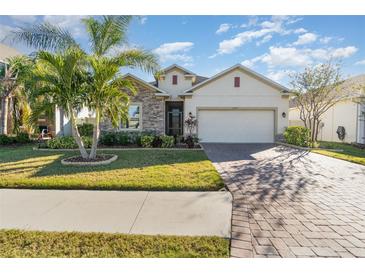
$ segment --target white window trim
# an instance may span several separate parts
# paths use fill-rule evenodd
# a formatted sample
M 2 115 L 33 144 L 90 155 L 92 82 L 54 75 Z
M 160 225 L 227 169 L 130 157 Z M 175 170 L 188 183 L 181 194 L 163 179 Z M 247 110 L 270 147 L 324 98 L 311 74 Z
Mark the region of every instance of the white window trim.
M 121 121 L 119 124 L 119 131 L 134 131 L 134 132 L 138 131 L 142 131 L 143 127 L 143 109 L 142 103 L 138 102 L 131 102 L 128 107 L 128 108 L 132 105 L 138 105 L 140 110 L 140 114 L 139 121 L 140 125 L 138 129 L 132 128 L 124 128 L 123 129 Z

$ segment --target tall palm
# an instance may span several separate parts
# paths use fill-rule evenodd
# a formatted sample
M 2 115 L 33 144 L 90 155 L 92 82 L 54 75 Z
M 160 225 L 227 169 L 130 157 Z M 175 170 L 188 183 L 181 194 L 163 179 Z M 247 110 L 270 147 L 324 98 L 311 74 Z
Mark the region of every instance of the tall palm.
M 1 109 L 0 134 L 8 134 L 8 123 L 9 105 L 9 101 L 11 97 L 20 92 L 21 89 L 24 88 L 24 83 L 29 76 L 31 69 L 33 64 L 31 59 L 25 56 L 18 56 L 7 59 L 7 68 L 4 75 L 0 80 L 0 87 Z
M 86 101 L 86 96 L 88 76 L 86 72 L 85 59 L 85 53 L 78 48 L 72 47 L 61 53 L 52 53 L 45 51 L 38 51 L 36 59 L 36 66 L 33 72 L 34 85 L 33 92 L 33 97 L 43 97 L 43 104 L 39 105 L 40 109 L 35 109 L 35 113 L 40 113 L 45 110 L 50 108 L 51 105 L 54 108 L 59 107 L 63 109 L 70 120 L 71 124 L 72 134 L 79 148 L 82 158 L 88 158 L 88 154 L 85 148 L 77 127 L 76 119 L 77 111 L 83 106 Z
M 128 90 L 133 94 L 136 90 L 131 82 L 123 78 L 120 72 L 121 68 L 126 67 L 138 68 L 147 72 L 155 72 L 158 68 L 158 62 L 156 56 L 146 51 L 139 49 L 126 50 L 113 55 L 111 51 L 115 48 L 126 43 L 126 32 L 131 19 L 131 16 L 104 16 L 99 20 L 92 18 L 84 19 L 86 26 L 93 54 L 88 58 L 93 78 L 91 92 L 89 93 L 90 101 L 89 107 L 95 112 L 95 121 L 93 135 L 93 142 L 89 158 L 94 159 L 96 156 L 97 146 L 100 133 L 100 121 L 105 118 L 109 118 L 116 127 L 118 125 L 121 117 L 126 115 L 129 99 Z

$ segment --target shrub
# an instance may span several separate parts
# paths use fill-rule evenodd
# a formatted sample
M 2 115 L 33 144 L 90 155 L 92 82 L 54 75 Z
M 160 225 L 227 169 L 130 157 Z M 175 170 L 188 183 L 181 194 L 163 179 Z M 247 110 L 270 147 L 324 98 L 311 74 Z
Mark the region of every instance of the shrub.
M 81 136 L 92 136 L 93 134 L 93 124 L 85 123 L 81 125 L 78 125 L 78 129 Z
M 22 144 L 29 143 L 31 141 L 29 137 L 28 133 L 26 133 L 22 132 L 18 134 L 14 139 L 15 142 L 18 143 Z
M 153 147 L 153 143 L 155 139 L 155 136 L 151 135 L 145 135 L 141 136 L 141 143 L 142 147 L 150 148 Z
M 109 146 L 116 145 L 117 141 L 116 134 L 113 132 L 103 132 L 100 137 L 99 140 L 99 142 L 100 144 Z
M 0 145 L 6 145 L 13 144 L 15 141 L 16 140 L 12 137 L 6 136 L 8 135 L 1 134 L 0 137 Z
M 310 145 L 310 130 L 304 127 L 300 126 L 289 126 L 285 131 L 283 135 L 287 143 L 299 146 L 305 147 L 309 145 Z
M 65 136 L 61 137 L 57 137 L 48 141 L 46 146 L 52 149 L 73 149 L 78 148 L 77 144 L 73 137 L 71 136 Z M 84 144 L 86 148 L 90 148 L 92 144 L 92 138 L 87 136 L 83 136 L 82 139 Z
M 152 144 L 152 147 L 157 148 L 158 148 L 162 146 L 162 140 L 160 136 L 156 135 L 153 136 L 152 134 L 153 138 L 154 137 Z
M 162 145 L 160 145 L 164 148 L 170 148 L 174 146 L 174 143 L 175 141 L 173 136 L 161 136 L 160 138 L 162 142 Z
M 99 142 L 100 144 L 108 146 L 119 146 L 117 145 L 125 146 L 129 144 L 138 144 L 140 136 L 140 132 L 103 132 L 100 137 Z

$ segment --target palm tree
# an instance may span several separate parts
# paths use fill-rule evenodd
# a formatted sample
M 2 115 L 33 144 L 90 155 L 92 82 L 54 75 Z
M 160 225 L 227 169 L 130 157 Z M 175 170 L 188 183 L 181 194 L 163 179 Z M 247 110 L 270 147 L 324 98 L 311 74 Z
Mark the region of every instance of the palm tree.
M 72 134 L 79 148 L 81 156 L 88 159 L 88 154 L 85 148 L 77 127 L 76 119 L 77 111 L 83 106 L 86 101 L 86 96 L 88 76 L 86 70 L 85 53 L 77 47 L 72 47 L 61 53 L 52 53 L 45 51 L 41 51 L 37 52 L 35 69 L 33 71 L 33 79 L 35 87 L 32 89 L 33 93 L 32 96 L 38 98 L 43 98 L 42 103 L 34 111 L 34 113 L 41 113 L 47 109 L 59 107 L 63 109 L 70 120 L 71 124 Z
M 1 109 L 0 134 L 8 134 L 8 127 L 9 101 L 11 98 L 13 96 L 21 94 L 24 87 L 24 83 L 29 75 L 33 64 L 31 59 L 25 56 L 18 56 L 7 59 L 7 68 L 4 75 L 0 80 L 0 87 Z
M 125 50 L 119 53 L 112 54 L 119 47 L 123 47 L 127 43 L 126 35 L 132 16 L 103 16 L 99 18 L 91 17 L 83 20 L 88 34 L 91 47 L 91 53 L 87 58 L 90 73 L 87 106 L 95 112 L 95 119 L 92 148 L 90 153 L 89 158 L 95 158 L 100 131 L 100 121 L 104 118 L 110 118 L 114 125 L 119 124 L 119 120 L 121 116 L 126 115 L 129 98 L 128 91 L 134 93 L 136 90 L 131 82 L 122 78 L 120 70 L 124 67 L 138 68 L 148 72 L 155 72 L 159 68 L 156 56 L 149 52 L 139 49 Z M 44 50 L 63 51 L 70 47 L 80 47 L 70 33 L 60 28 L 45 23 L 28 28 L 24 28 L 15 33 L 16 40 L 24 41 L 28 46 L 39 48 Z
M 86 25 L 92 51 L 92 55 L 88 58 L 92 74 L 92 87 L 89 94 L 90 98 L 89 108 L 95 111 L 95 121 L 93 135 L 93 142 L 89 158 L 93 159 L 96 157 L 96 153 L 100 132 L 100 121 L 105 118 L 109 118 L 114 126 L 117 126 L 122 116 L 126 116 L 129 100 L 128 90 L 133 94 L 137 92 L 134 86 L 130 81 L 122 78 L 121 68 L 126 67 L 138 68 L 147 72 L 155 72 L 158 68 L 158 62 L 155 55 L 140 49 L 134 49 L 126 50 L 112 56 L 112 50 L 126 42 L 126 38 L 125 34 L 131 19 L 131 16 L 105 16 L 100 20 L 90 18 L 83 20 Z

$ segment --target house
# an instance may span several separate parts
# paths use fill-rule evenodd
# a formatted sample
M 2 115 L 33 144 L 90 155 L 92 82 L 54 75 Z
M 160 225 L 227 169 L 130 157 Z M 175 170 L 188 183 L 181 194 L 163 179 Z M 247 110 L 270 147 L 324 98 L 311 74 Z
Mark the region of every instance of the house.
M 156 77 L 156 82 L 147 82 L 131 74 L 124 76 L 133 81 L 138 88 L 138 94 L 132 97 L 129 109 L 129 117 L 127 121 L 121 121 L 118 130 L 133 131 L 154 131 L 160 134 L 175 135 L 185 135 L 184 120 L 189 114 L 196 116 L 198 123 L 196 132 L 201 142 L 258 143 L 273 143 L 276 137 L 283 133 L 288 124 L 289 92 L 285 87 L 239 64 L 227 69 L 209 78 L 200 76 L 189 70 L 177 65 L 173 65 L 166 68 Z M 59 109 L 56 113 L 56 132 L 61 135 L 70 135 L 71 129 L 66 118 Z M 86 109 L 79 114 L 78 119 L 83 120 L 92 120 L 93 114 Z M 114 130 L 110 122 L 104 121 L 101 126 L 102 131 Z
M 341 142 L 337 132 L 338 127 L 345 127 L 345 136 L 343 142 L 350 143 L 356 143 L 365 144 L 365 94 L 358 91 L 360 86 L 365 86 L 365 74 L 364 74 L 345 80 L 341 87 L 349 96 L 337 103 L 323 114 L 320 126 L 318 138 L 321 141 Z M 289 126 L 303 126 L 303 123 L 300 119 L 299 109 L 296 106 L 294 101 L 290 101 L 291 106 L 289 110 Z

